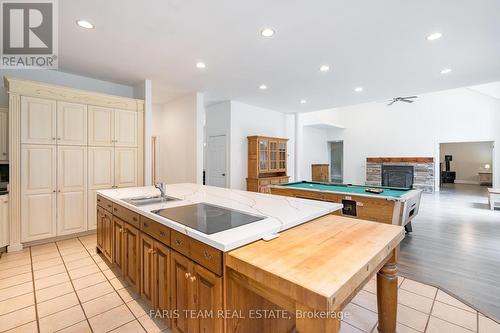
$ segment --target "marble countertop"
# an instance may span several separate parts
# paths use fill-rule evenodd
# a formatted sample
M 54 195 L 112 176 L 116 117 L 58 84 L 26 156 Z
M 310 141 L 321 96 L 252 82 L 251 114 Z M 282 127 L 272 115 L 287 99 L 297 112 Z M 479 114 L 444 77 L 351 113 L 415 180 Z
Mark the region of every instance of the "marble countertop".
M 159 195 L 159 191 L 152 186 L 101 190 L 96 191 L 101 195 L 127 208 L 222 251 L 228 251 L 261 239 L 266 236 L 272 235 L 330 213 L 342 208 L 340 204 L 258 193 L 186 183 L 187 184 L 168 184 L 166 194 L 181 200 L 137 207 L 121 200 L 125 198 Z M 266 217 L 262 220 L 220 232 L 208 235 L 150 212 L 159 209 L 187 205 L 202 202 L 220 206 Z

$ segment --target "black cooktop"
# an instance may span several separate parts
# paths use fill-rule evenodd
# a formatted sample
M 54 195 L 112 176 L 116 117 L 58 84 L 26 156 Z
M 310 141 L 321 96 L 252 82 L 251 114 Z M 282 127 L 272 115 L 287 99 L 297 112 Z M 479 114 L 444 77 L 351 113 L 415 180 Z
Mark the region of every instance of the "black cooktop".
M 161 216 L 199 231 L 206 234 L 212 234 L 230 229 L 264 219 L 264 217 L 205 203 L 195 204 L 168 208 L 152 211 L 152 212 Z

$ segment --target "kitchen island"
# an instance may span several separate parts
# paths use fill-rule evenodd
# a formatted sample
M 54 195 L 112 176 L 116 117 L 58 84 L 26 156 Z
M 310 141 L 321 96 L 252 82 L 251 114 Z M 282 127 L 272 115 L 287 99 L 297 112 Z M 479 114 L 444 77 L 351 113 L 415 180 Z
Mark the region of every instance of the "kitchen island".
M 343 218 L 331 214 L 342 207 L 338 204 L 188 184 L 167 185 L 167 195 L 178 200 L 143 204 L 130 199 L 151 198 L 159 193 L 152 187 L 105 190 L 99 191 L 97 199 L 97 235 L 98 251 L 120 271 L 125 279 L 151 307 L 158 310 L 154 314 L 162 317 L 173 332 L 338 332 L 340 328 L 341 310 L 372 276 L 378 272 L 379 328 L 381 332 L 395 332 L 397 293 L 396 261 L 398 245 L 405 235 L 402 227 Z M 228 224 L 225 230 L 207 234 L 207 224 L 225 220 L 225 216 L 250 217 L 250 222 L 235 227 Z M 198 218 L 198 225 L 186 226 L 187 222 L 177 217 L 192 211 Z M 204 210 L 206 206 L 222 208 L 213 219 L 210 215 L 213 210 Z

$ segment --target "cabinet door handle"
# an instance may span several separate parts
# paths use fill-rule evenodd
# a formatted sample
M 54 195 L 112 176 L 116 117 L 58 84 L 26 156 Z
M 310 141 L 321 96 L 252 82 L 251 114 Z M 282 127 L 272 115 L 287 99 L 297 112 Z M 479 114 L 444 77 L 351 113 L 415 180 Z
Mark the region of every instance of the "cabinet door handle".
M 147 228 L 148 226 L 149 228 L 149 224 L 145 222 L 143 223 L 143 227 Z
M 153 249 L 149 249 L 148 252 L 148 253 L 152 253 L 150 254 L 154 253 L 154 250 Z
M 182 245 L 183 243 L 183 241 L 177 238 L 176 237 L 175 242 L 177 245 Z
M 191 276 L 190 278 L 192 283 L 193 282 L 196 280 L 196 276 Z
M 138 220 L 137 217 L 133 217 L 132 219 L 133 221 L 137 221 Z
M 187 272 L 186 274 L 185 272 L 185 278 L 188 279 L 189 278 L 191 274 Z
M 160 236 L 161 236 L 165 237 L 166 235 L 164 231 L 160 231 Z

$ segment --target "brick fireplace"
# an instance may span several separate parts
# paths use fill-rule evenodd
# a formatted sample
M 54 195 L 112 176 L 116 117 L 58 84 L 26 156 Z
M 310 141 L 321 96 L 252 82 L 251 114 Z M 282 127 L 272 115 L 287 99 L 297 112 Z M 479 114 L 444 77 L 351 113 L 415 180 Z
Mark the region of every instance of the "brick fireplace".
M 411 184 L 415 188 L 421 189 L 425 192 L 434 192 L 434 162 L 432 157 L 368 157 L 366 167 L 366 185 L 381 186 L 383 181 L 387 184 Z M 412 174 L 413 176 L 413 182 L 407 178 Z

